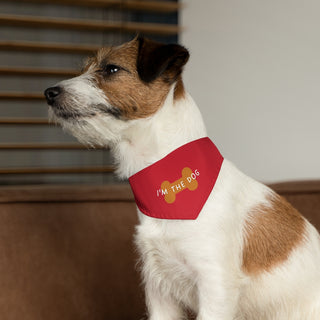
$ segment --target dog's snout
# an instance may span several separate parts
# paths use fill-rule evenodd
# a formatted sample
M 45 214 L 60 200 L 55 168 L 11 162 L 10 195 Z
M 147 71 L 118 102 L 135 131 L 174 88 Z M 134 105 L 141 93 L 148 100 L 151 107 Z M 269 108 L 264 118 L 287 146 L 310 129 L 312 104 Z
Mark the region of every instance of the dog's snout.
M 61 92 L 61 88 L 58 86 L 54 86 L 56 87 L 50 87 L 45 90 L 44 94 L 49 105 L 52 105 L 57 97 Z

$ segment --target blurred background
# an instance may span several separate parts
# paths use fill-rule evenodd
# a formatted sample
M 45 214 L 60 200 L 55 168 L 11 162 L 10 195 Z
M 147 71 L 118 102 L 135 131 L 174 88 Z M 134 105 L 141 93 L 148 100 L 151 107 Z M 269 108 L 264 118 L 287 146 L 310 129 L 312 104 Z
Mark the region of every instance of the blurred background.
M 320 21 L 318 15 L 320 8 L 320 1 L 308 0 L 302 2 L 297 0 L 263 1 L 244 0 L 240 1 L 207 0 L 197 1 L 185 0 L 180 22 L 184 28 L 179 40 L 191 50 L 191 59 L 186 69 L 185 78 L 187 87 L 203 112 L 209 135 L 220 149 L 224 156 L 235 163 L 241 170 L 258 180 L 268 182 L 314 179 L 320 178 Z
M 55 1 L 45 0 L 12 0 L 8 1 L 0 1 L 0 184 L 6 185 L 27 184 L 88 183 L 99 184 L 116 182 L 108 150 L 89 150 L 77 143 L 75 139 L 62 131 L 60 127 L 47 123 L 47 108 L 42 91 L 58 82 L 77 75 L 86 57 L 94 54 L 98 48 L 103 46 L 118 45 L 131 39 L 138 33 L 160 41 L 171 43 L 178 41 L 179 31 L 178 21 L 179 5 L 176 1 L 133 1 L 111 0 L 59 0 Z
M 320 177 L 319 121 L 320 117 L 320 24 L 317 13 L 320 8 L 318 1 L 307 0 L 303 2 L 290 0 L 259 2 L 248 0 L 240 1 L 183 0 L 179 2 L 175 1 L 67 0 L 13 0 L 0 2 L 0 184 L 112 183 L 118 181 L 113 174 L 112 161 L 107 150 L 88 150 L 77 143 L 75 139 L 47 121 L 47 109 L 43 96 L 43 90 L 61 80 L 77 75 L 85 58 L 102 46 L 116 45 L 129 40 L 137 33 L 168 43 L 180 42 L 190 50 L 191 58 L 186 67 L 185 77 L 186 87 L 198 104 L 204 116 L 209 135 L 221 150 L 224 156 L 234 162 L 239 168 L 252 177 L 266 183 L 292 180 L 315 179 Z

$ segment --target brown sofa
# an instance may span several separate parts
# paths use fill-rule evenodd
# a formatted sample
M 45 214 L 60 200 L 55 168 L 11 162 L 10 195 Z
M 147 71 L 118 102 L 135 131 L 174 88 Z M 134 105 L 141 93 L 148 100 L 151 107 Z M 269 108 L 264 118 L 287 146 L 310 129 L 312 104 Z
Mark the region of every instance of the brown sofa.
M 6 320 L 126 320 L 143 319 L 145 314 L 143 291 L 139 283 L 139 276 L 136 270 L 136 254 L 132 243 L 134 226 L 137 222 L 134 200 L 127 184 L 114 186 L 40 186 L 0 187 L 0 318 Z M 278 183 L 271 186 L 291 202 L 320 230 L 320 181 Z

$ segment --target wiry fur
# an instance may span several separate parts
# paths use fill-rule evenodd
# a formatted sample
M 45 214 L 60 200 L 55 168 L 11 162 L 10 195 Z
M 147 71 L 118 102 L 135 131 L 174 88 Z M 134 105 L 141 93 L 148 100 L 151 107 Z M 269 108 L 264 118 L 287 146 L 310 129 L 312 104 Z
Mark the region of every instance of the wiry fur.
M 141 255 L 143 280 L 145 285 L 147 306 L 150 320 L 176 320 L 183 319 L 185 309 L 191 309 L 199 320 L 320 320 L 320 245 L 318 232 L 306 220 L 292 221 L 292 228 L 298 230 L 290 245 L 286 247 L 286 254 L 269 262 L 268 269 L 263 269 L 263 263 L 252 274 L 244 265 L 243 252 L 248 249 L 249 234 L 255 226 L 257 214 L 268 215 L 268 207 L 281 216 L 281 212 L 273 204 L 277 196 L 267 187 L 246 176 L 225 159 L 215 186 L 197 220 L 161 220 L 148 217 L 138 211 L 140 223 L 137 227 L 135 241 Z M 157 111 L 149 116 L 133 119 L 118 118 L 101 109 L 101 105 L 107 109 L 115 106 L 109 103 L 108 92 L 101 87 L 101 82 L 94 81 L 95 74 L 89 66 L 83 76 L 60 83 L 65 95 L 57 111 L 53 106 L 52 118 L 60 123 L 83 143 L 110 146 L 117 164 L 117 173 L 121 178 L 126 178 L 158 160 L 185 143 L 206 136 L 206 130 L 197 106 L 186 92 L 177 99 L 174 94 L 175 81 L 169 87 L 166 98 Z M 69 113 L 75 112 L 76 116 L 67 118 L 59 116 L 59 108 L 69 109 Z M 258 253 L 259 240 L 250 252 L 251 257 Z M 271 229 L 267 223 L 261 232 L 265 232 L 270 236 Z M 258 208 L 264 207 L 263 213 Z M 279 246 L 283 245 L 278 238 Z

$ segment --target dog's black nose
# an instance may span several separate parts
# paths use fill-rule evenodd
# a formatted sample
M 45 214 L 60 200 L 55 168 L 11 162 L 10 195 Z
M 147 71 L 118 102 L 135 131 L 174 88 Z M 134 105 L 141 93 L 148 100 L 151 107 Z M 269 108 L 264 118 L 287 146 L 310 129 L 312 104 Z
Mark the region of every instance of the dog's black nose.
M 50 87 L 45 90 L 44 94 L 49 105 L 53 105 L 54 102 L 56 98 L 61 92 L 61 88 L 58 86 L 54 87 Z

